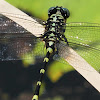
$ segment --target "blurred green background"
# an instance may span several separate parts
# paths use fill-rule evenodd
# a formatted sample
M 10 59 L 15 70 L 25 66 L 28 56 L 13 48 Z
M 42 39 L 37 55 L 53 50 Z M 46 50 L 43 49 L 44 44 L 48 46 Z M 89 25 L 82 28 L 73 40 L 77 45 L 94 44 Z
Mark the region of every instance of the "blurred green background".
M 88 99 L 93 100 L 92 97 L 93 93 L 90 93 L 90 88 L 94 90 L 96 93 L 96 91 L 89 83 L 85 81 L 82 77 L 78 76 L 76 72 L 74 73 L 69 72 L 74 70 L 71 66 L 67 66 L 59 62 L 53 61 L 53 63 L 49 63 L 48 66 L 47 76 L 45 77 L 41 91 L 41 94 L 44 94 L 42 98 L 40 100 L 90 100 Z M 48 9 L 53 6 L 62 6 L 69 9 L 70 13 L 70 17 L 68 18 L 67 22 L 87 22 L 100 23 L 100 0 L 6 0 L 6 1 L 20 9 L 24 11 L 29 12 L 33 16 L 39 18 L 43 20 L 46 20 L 48 17 L 47 12 L 48 14 Z M 20 62 L 21 65 L 20 67 L 18 63 L 16 68 L 17 72 L 16 71 L 12 73 L 12 72 L 10 71 L 14 69 L 11 67 L 11 69 L 7 68 L 12 74 L 8 77 L 10 78 L 13 74 L 17 73 L 19 77 L 14 77 L 15 80 L 14 81 L 15 83 L 11 83 L 7 81 L 10 85 L 9 87 L 12 86 L 11 90 L 7 89 L 2 92 L 2 100 L 22 100 L 22 99 L 26 100 L 30 100 L 33 94 L 32 94 L 34 90 L 36 81 L 38 77 L 38 74 L 41 64 L 33 66 L 31 65 L 30 67 L 26 68 L 22 67 L 24 65 Z M 97 100 L 99 100 L 100 99 L 100 95 L 96 94 L 99 96 L 93 97 Z M 89 91 L 91 99 L 89 97 L 86 99 L 87 95 L 86 95 Z M 20 84 L 20 80 L 21 82 L 22 80 L 23 79 L 23 83 L 16 88 L 18 84 Z M 21 78 L 17 80 L 16 79 L 23 76 L 26 80 Z M 17 63 L 13 62 L 12 65 L 15 66 L 16 64 Z M 85 87 L 87 91 L 85 92 L 84 93 L 84 89 Z M 27 83 L 30 80 L 32 81 L 29 84 Z M 66 89 L 62 86 L 67 86 L 67 88 Z M 74 87 L 75 84 L 80 85 Z M 35 76 L 36 79 L 32 80 Z M 63 84 L 62 84 L 65 80 L 66 82 Z M 17 84 L 13 86 L 12 85 L 16 83 Z M 51 93 L 49 96 L 47 95 L 50 93 Z M 20 70 L 23 70 L 22 73 Z M 13 82 L 11 80 L 11 79 L 9 81 Z M 62 83 L 61 82 L 61 80 L 63 80 Z M 27 88 L 23 87 L 26 86 Z M 68 74 L 71 73 L 71 75 Z M 19 89 L 22 88 L 22 90 Z M 55 93 L 58 92 L 58 94 Z M 66 97 L 63 96 L 66 95 Z M 68 73 L 67 75 L 65 74 Z M 73 76 L 75 75 L 76 77 Z M 30 76 L 30 79 L 28 79 L 29 78 Z M 63 93 L 66 92 L 65 94 Z M 21 69 L 19 68 L 21 67 Z M 71 87 L 70 85 L 71 83 Z M 55 89 L 54 87 L 55 85 Z M 17 90 L 18 88 L 19 90 Z M 19 93 L 20 90 L 20 94 Z M 37 67 L 38 66 L 40 67 Z M 21 74 L 18 74 L 19 73 Z M 32 74 L 29 74 L 30 73 Z M 69 78 L 66 78 L 67 77 Z M 60 87 L 61 86 L 63 87 Z M 62 95 L 63 94 L 65 95 Z
M 25 9 L 24 10 L 29 12 L 35 16 L 44 20 L 48 19 L 47 18 L 47 12 L 50 7 L 55 6 L 62 6 L 68 8 L 71 14 L 69 20 L 68 18 L 68 22 L 92 22 L 99 23 L 100 21 L 100 17 L 99 19 L 100 11 L 99 13 L 100 8 L 100 4 L 99 6 L 100 1 L 98 0 L 87 0 L 89 1 L 85 0 L 47 0 L 49 1 L 45 0 L 20 0 L 22 1 L 18 0 L 6 0 L 8 1 L 15 6 L 19 8 Z

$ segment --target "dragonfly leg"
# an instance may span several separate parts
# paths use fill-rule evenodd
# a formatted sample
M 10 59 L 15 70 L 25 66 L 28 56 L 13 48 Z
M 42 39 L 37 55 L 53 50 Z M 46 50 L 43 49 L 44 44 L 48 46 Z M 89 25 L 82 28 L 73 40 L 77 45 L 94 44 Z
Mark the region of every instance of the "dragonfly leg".
M 62 38 L 64 38 L 64 40 L 67 44 L 69 47 L 69 44 L 66 37 L 64 36 L 66 35 L 62 35 Z

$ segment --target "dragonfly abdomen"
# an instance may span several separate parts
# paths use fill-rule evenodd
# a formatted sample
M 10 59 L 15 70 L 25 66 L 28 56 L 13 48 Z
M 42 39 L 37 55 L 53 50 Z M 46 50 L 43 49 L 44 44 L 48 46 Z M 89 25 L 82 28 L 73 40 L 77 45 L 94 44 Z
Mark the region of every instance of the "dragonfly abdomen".
M 65 16 L 67 15 L 63 15 L 63 13 L 65 14 L 63 10 L 65 10 L 61 7 L 57 7 L 59 6 L 51 8 L 50 9 L 48 15 L 49 17 L 45 24 L 45 31 L 43 35 L 41 37 L 42 39 L 45 43 L 47 52 L 46 56 L 43 61 L 44 62 L 44 66 L 40 69 L 40 77 L 38 81 L 37 80 L 37 84 L 35 92 L 33 97 L 32 100 L 38 100 L 39 92 L 42 81 L 42 79 L 44 75 L 44 74 L 46 71 L 46 66 L 49 60 L 51 54 L 52 54 L 57 50 L 56 47 L 56 43 L 60 41 L 61 40 L 65 40 L 63 39 L 67 40 L 66 39 L 63 33 L 65 32 L 65 28 L 66 24 L 65 25 L 66 20 Z

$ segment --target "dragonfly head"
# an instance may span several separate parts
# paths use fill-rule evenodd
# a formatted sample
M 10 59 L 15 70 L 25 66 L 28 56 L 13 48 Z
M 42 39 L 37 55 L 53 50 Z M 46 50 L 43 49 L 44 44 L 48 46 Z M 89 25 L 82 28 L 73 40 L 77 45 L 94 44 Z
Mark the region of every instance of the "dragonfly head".
M 68 9 L 66 8 L 55 6 L 57 7 L 53 7 L 49 8 L 48 13 L 49 18 L 52 14 L 55 14 L 60 13 L 64 18 L 65 19 L 69 17 L 70 15 L 70 13 Z

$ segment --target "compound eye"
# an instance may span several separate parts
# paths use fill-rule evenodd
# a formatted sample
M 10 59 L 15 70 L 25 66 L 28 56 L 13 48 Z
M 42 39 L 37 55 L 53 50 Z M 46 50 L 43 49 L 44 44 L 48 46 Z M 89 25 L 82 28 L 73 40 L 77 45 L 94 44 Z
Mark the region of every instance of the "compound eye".
M 51 15 L 56 13 L 57 11 L 56 7 L 51 7 L 50 9 L 49 7 L 48 14 L 49 18 Z
M 62 11 L 61 12 L 63 16 L 65 19 L 69 17 L 70 15 L 70 13 L 68 9 L 66 8 L 62 8 Z

